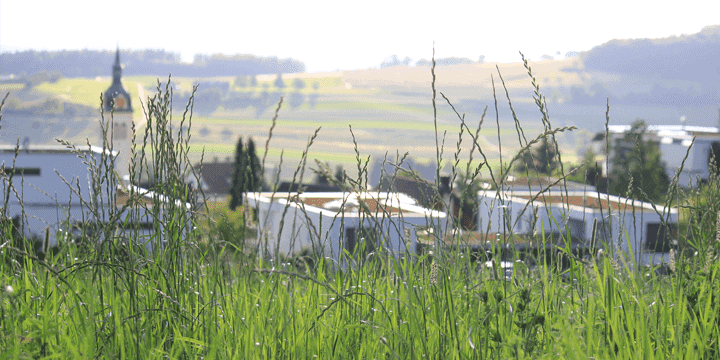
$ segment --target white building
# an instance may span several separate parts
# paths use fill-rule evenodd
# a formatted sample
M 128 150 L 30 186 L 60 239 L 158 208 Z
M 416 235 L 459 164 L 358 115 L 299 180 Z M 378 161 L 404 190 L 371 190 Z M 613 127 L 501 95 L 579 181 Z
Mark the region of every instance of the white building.
M 109 189 L 106 179 L 99 193 L 93 189 L 95 183 L 89 164 L 97 164 L 99 173 L 106 173 L 102 157 L 109 159 L 117 154 L 95 147 L 79 147 L 76 152 L 62 145 L 48 146 L 32 146 L 22 149 L 15 153 L 15 146 L 0 146 L 0 161 L 4 174 L 1 188 L 3 196 L 7 195 L 7 204 L 4 209 L 6 217 L 15 220 L 26 237 L 44 238 L 47 230 L 51 246 L 56 243 L 58 235 L 65 231 L 74 232 L 77 237 L 81 229 L 95 222 L 108 223 L 110 214 L 127 204 L 128 194 L 132 191 L 137 194 L 142 194 L 140 201 L 141 205 L 126 209 L 115 221 L 118 225 L 129 219 L 130 223 L 114 235 L 121 236 L 131 236 L 141 242 L 155 232 L 153 222 L 158 219 L 162 221 L 162 215 L 158 218 L 151 216 L 153 206 L 158 203 L 166 203 L 170 201 L 162 196 L 137 187 L 131 187 L 117 180 L 115 189 Z M 190 219 L 190 204 L 175 202 L 176 207 L 185 211 L 186 220 Z M 116 176 L 114 170 L 107 172 L 108 176 Z M 186 228 L 190 231 L 190 224 Z
M 359 245 L 364 245 L 366 253 L 381 248 L 399 256 L 403 254 L 415 252 L 417 241 L 416 230 L 427 230 L 440 235 L 446 226 L 446 214 L 416 206 L 415 201 L 403 194 L 380 192 L 370 192 L 365 194 L 347 193 L 291 193 L 289 197 L 287 193 L 253 193 L 247 193 L 247 199 L 249 206 L 257 210 L 258 233 L 257 238 L 260 251 L 272 256 L 278 253 L 287 255 L 309 248 L 319 252 L 340 264 L 344 264 L 341 254 L 345 252 L 354 253 Z
M 674 125 L 648 125 L 645 138 L 658 144 L 662 160 L 666 165 L 666 171 L 669 179 L 673 179 L 681 165 L 686 153 L 688 156 L 678 179 L 679 186 L 686 188 L 692 187 L 699 182 L 707 181 L 709 176 L 709 166 L 711 154 L 715 152 L 720 154 L 720 130 L 716 127 L 709 127 Z M 610 136 L 610 144 L 612 151 L 623 145 L 618 141 L 631 129 L 631 125 L 612 125 L 607 128 Z M 606 143 L 604 132 L 598 133 L 594 139 L 596 151 L 602 152 Z M 689 149 L 694 136 L 695 142 L 693 148 Z M 628 144 L 628 151 L 634 144 Z M 610 156 L 611 160 L 615 152 L 611 152 Z
M 544 193 L 517 190 L 510 192 L 482 191 L 478 193 L 479 210 L 478 219 L 478 234 L 514 234 L 523 235 L 554 234 L 555 239 L 570 233 L 573 243 L 582 247 L 588 247 L 594 244 L 610 252 L 619 249 L 631 267 L 637 264 L 644 266 L 669 262 L 669 251 L 677 222 L 677 210 L 642 202 L 592 191 L 562 191 L 557 188 Z M 594 222 L 596 226 L 596 237 L 592 237 Z M 667 231 L 663 224 L 667 224 L 671 231 Z

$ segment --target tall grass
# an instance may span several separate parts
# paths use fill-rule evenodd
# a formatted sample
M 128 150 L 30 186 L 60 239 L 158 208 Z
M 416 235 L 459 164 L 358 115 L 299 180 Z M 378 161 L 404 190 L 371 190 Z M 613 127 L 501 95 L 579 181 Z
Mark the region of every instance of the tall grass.
M 204 217 L 213 212 L 183 182 L 196 175 L 188 160 L 189 135 L 172 132 L 172 95 L 168 82 L 142 105 L 149 122 L 143 134 L 136 134 L 131 180 L 150 174 L 158 182 L 151 190 L 172 199 L 199 199 L 188 211 L 182 203 L 153 197 L 152 204 L 142 201 L 143 194 L 131 187 L 127 204 L 117 206 L 118 181 L 112 172 L 114 158 L 102 156 L 90 165 L 96 198 L 87 200 L 92 221 L 80 239 L 88 248 L 60 239 L 59 253 L 42 260 L 27 249 L 14 247 L 12 225 L 4 223 L 0 272 L 0 358 L 191 358 L 222 359 L 251 358 L 606 358 L 718 358 L 720 315 L 716 237 L 720 179 L 713 176 L 706 186 L 683 194 L 678 201 L 686 211 L 682 242 L 688 244 L 684 251 L 677 251 L 668 276 L 651 268 L 628 272 L 616 257 L 596 253 L 581 259 L 564 246 L 557 249 L 566 262 L 533 267 L 516 260 L 511 276 L 506 278 L 497 265 L 489 267 L 466 247 L 443 247 L 453 233 L 454 218 L 446 229 L 438 228 L 434 219 L 428 219 L 428 235 L 435 244 L 431 252 L 394 256 L 380 246 L 357 262 L 359 254 L 343 253 L 350 266 L 335 263 L 322 253 L 328 242 L 319 223 L 312 229 L 314 246 L 303 261 L 283 253 L 261 231 L 254 246 L 234 244 Z M 460 136 L 455 145 L 451 177 L 477 181 L 481 170 L 488 170 L 495 185 L 501 189 L 517 156 L 501 162 L 500 169 L 491 169 L 478 138 L 485 115 L 472 128 L 465 116 L 457 113 Z M 356 150 L 357 178 L 336 179 L 320 161 L 312 170 L 351 193 L 368 191 L 368 158 Z M 528 65 L 544 130 L 538 138 L 528 139 L 517 116 L 513 113 L 520 146 L 526 149 L 546 136 L 555 144 L 554 135 L 573 128 L 552 128 L 545 102 Z M 360 211 L 377 224 L 401 222 L 384 211 Z M 402 168 L 406 154 L 390 157 L 396 171 L 382 175 L 391 179 L 412 169 Z M 294 181 L 302 183 L 307 168 L 307 148 L 296 167 Z M 144 213 L 154 220 L 152 236 L 140 237 Z M 445 135 L 437 133 L 437 163 L 439 170 L 445 150 Z M 475 160 L 460 169 L 458 159 L 466 148 Z M 13 174 L 2 174 L 6 185 L 5 199 L 12 195 Z M 265 149 L 263 168 L 280 109 L 278 105 Z M 192 125 L 192 98 L 180 122 Z M 499 260 L 504 243 L 492 249 L 491 256 Z M 292 199 L 293 194 L 274 193 L 273 198 Z M 436 182 L 434 200 L 442 202 Z M 292 231 L 293 224 L 283 223 L 283 231 Z M 465 131 L 473 143 L 462 144 Z M 308 140 L 308 149 L 320 130 Z M 343 211 L 334 220 L 342 224 Z M 463 244 L 459 235 L 451 241 Z

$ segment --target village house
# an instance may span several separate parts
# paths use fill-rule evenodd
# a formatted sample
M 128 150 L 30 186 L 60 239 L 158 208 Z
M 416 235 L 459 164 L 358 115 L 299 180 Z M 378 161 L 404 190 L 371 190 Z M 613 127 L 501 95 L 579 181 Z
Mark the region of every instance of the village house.
M 207 201 L 223 201 L 227 199 L 232 185 L 232 173 L 234 164 L 229 157 L 223 161 L 219 161 L 216 157 L 210 162 L 194 165 L 195 172 L 199 175 L 199 184 L 192 178 L 185 179 L 187 183 L 191 183 L 194 187 L 202 190 Z
M 521 190 L 504 191 L 486 190 L 478 192 L 478 229 L 470 236 L 464 236 L 465 240 L 476 245 L 486 245 L 512 238 L 512 244 L 524 248 L 538 247 L 543 238 L 554 246 L 564 246 L 569 233 L 571 245 L 574 249 L 604 248 L 606 252 L 620 251 L 629 266 L 650 266 L 669 262 L 671 246 L 677 223 L 677 210 L 635 200 L 584 190 L 566 190 L 554 187 L 544 192 Z M 596 231 L 593 238 L 593 226 Z
M 13 220 L 19 228 L 17 230 L 26 237 L 44 240 L 47 231 L 49 243 L 45 246 L 55 246 L 59 235 L 68 232 L 73 237 L 78 237 L 84 226 L 99 221 L 106 221 L 109 214 L 127 204 L 131 191 L 141 196 L 135 206 L 126 209 L 117 220 L 120 231 L 119 236 L 133 236 L 139 239 L 148 237 L 153 234 L 153 221 L 163 221 L 153 216 L 151 210 L 155 202 L 168 202 L 163 196 L 116 180 L 117 187 L 108 189 L 107 178 L 98 194 L 94 189 L 93 174 L 88 164 L 96 165 L 98 174 L 104 174 L 108 177 L 115 176 L 115 170 L 106 171 L 106 165 L 118 154 L 96 147 L 80 147 L 75 150 L 62 145 L 31 146 L 19 149 L 17 153 L 14 146 L 0 146 L 0 161 L 5 177 L 2 183 L 2 194 L 7 196 L 7 204 L 3 209 L 5 217 Z M 189 216 L 190 204 L 176 202 L 177 206 Z
M 679 125 L 649 125 L 646 131 L 646 139 L 657 144 L 661 155 L 661 160 L 665 162 L 668 179 L 675 177 L 677 171 L 681 166 L 686 154 L 688 155 L 678 179 L 679 187 L 689 188 L 701 182 L 707 181 L 710 174 L 710 159 L 713 154 L 720 154 L 720 129 L 716 127 L 688 126 Z M 631 125 L 609 125 L 608 130 L 611 150 L 610 155 L 611 160 L 617 152 L 623 153 L 630 152 L 635 145 L 633 142 L 627 143 L 622 141 L 622 137 L 631 129 Z M 595 153 L 604 153 L 604 148 L 606 144 L 605 132 L 600 132 L 593 139 Z M 688 150 L 692 142 L 695 137 L 695 142 L 692 148 Z M 609 173 L 606 168 L 605 174 Z
M 230 157 L 226 157 L 224 161 L 218 161 L 216 156 L 211 162 L 202 163 L 198 163 L 193 166 L 196 172 L 199 176 L 199 182 L 192 176 L 188 176 L 186 183 L 191 184 L 195 188 L 202 189 L 206 201 L 214 202 L 221 201 L 227 201 L 232 185 L 232 178 L 234 167 L 234 163 Z M 280 193 L 297 192 L 300 188 L 302 192 L 332 192 L 341 191 L 341 187 L 325 182 L 318 182 L 303 184 L 287 181 L 281 181 L 277 186 L 275 191 Z M 272 172 L 275 169 L 268 168 L 268 172 Z M 275 175 L 269 178 L 274 179 Z
M 329 192 L 326 193 L 247 193 L 247 199 L 249 206 L 257 211 L 257 240 L 260 251 L 271 256 L 277 254 L 288 255 L 310 248 L 332 259 L 338 264 L 345 264 L 342 254 L 346 251 L 357 256 L 358 249 L 364 249 L 366 254 L 379 248 L 398 256 L 416 252 L 417 236 L 416 231 L 426 231 L 440 235 L 446 228 L 446 214 L 417 206 L 415 201 L 403 194 L 398 193 L 378 192 L 357 193 Z

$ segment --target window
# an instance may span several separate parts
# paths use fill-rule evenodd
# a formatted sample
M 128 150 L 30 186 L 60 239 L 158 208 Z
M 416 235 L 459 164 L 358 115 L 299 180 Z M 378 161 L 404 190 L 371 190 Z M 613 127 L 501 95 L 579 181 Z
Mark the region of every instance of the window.
M 647 239 L 645 246 L 648 251 L 655 252 L 666 252 L 670 251 L 672 238 L 677 235 L 677 229 L 675 224 L 667 224 L 667 227 L 659 223 L 651 223 L 647 225 L 646 238 Z
M 610 224 L 608 220 L 604 220 L 597 223 L 596 234 L 596 244 L 601 245 L 609 245 L 612 241 L 612 232 Z
M 126 123 L 122 122 L 114 125 L 113 130 L 112 128 L 113 138 L 115 140 L 125 140 L 128 136 L 128 127 Z
M 355 249 L 356 243 L 356 228 L 346 228 L 345 231 L 344 247 L 348 252 L 353 253 Z
M 350 227 L 345 229 L 344 249 L 353 255 L 358 249 L 362 249 L 364 255 L 374 251 L 377 243 L 378 238 L 377 234 L 373 229 L 363 228 L 358 229 Z
M 604 220 L 599 220 L 594 222 L 595 229 L 594 238 L 591 239 L 590 247 L 591 251 L 595 251 L 601 248 L 606 248 L 612 244 L 612 233 L 611 226 L 608 219 Z
M 585 225 L 583 220 L 581 219 L 571 219 L 573 218 L 569 219 L 570 233 L 572 238 L 575 239 L 584 239 L 585 231 Z
M 8 176 L 12 175 L 27 176 L 40 176 L 41 174 L 40 168 L 25 168 L 21 167 L 19 168 L 15 168 L 9 167 L 11 168 L 4 167 L 6 168 L 3 168 L 4 173 L 8 175 Z

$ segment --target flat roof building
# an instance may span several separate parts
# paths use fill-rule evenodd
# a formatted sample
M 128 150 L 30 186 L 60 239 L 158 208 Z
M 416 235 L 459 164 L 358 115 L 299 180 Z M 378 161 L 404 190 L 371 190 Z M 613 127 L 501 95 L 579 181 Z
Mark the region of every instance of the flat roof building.
M 558 240 L 563 244 L 569 233 L 571 245 L 575 247 L 601 247 L 612 253 L 617 249 L 628 261 L 629 265 L 655 265 L 669 262 L 669 251 L 676 231 L 677 217 L 677 209 L 591 191 L 566 191 L 558 189 L 552 189 L 545 192 L 538 192 L 518 190 L 502 192 L 488 190 L 478 192 L 478 227 L 476 231 L 463 236 L 463 241 L 471 245 L 489 245 L 495 242 L 508 240 L 515 245 L 521 244 L 526 247 L 540 246 L 538 239 L 544 238 Z M 530 241 L 536 241 L 532 246 Z
M 710 127 L 675 125 L 648 125 L 645 133 L 646 139 L 658 145 L 662 160 L 666 166 L 666 173 L 669 179 L 673 179 L 682 165 L 682 170 L 679 174 L 678 185 L 684 188 L 689 188 L 708 180 L 710 173 L 710 160 L 712 156 L 720 156 L 720 129 L 716 127 Z M 611 150 L 609 155 L 611 160 L 618 151 L 622 153 L 631 151 L 635 144 L 621 141 L 624 135 L 633 129 L 631 125 L 609 125 L 608 130 Z M 604 153 L 607 141 L 605 132 L 600 132 L 593 138 L 594 150 L 598 153 Z M 694 137 L 695 141 L 693 148 L 689 148 Z M 605 174 L 609 173 L 609 169 L 605 169 Z
M 398 256 L 408 253 L 414 253 L 417 240 L 416 229 L 434 229 L 430 231 L 439 234 L 446 228 L 446 214 L 417 206 L 414 200 L 403 194 L 382 192 L 352 193 L 330 192 L 326 193 L 247 193 L 248 205 L 257 210 L 257 245 L 260 251 L 271 256 L 278 254 L 289 255 L 308 248 L 329 258 L 344 266 L 346 260 L 342 254 L 354 254 L 362 248 L 366 252 L 382 249 Z

